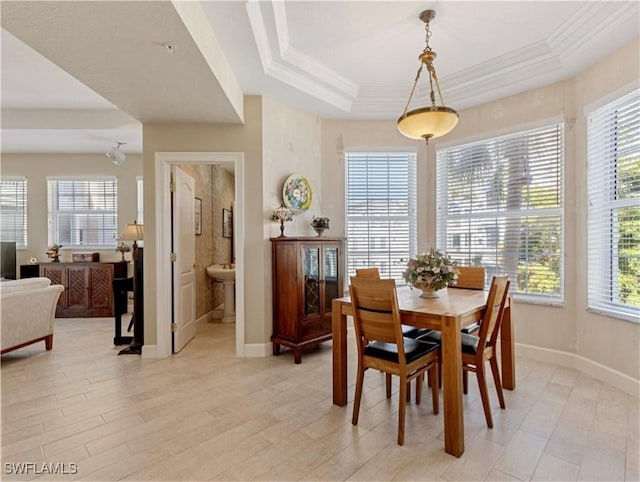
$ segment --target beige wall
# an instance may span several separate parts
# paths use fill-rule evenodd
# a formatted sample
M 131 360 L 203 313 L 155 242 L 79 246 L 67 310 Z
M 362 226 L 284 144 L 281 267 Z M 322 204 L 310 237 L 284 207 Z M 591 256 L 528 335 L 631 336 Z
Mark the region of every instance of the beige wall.
M 640 379 L 640 325 L 611 318 L 587 311 L 587 246 L 585 233 L 587 232 L 587 181 L 586 162 L 587 156 L 586 119 L 584 108 L 634 83 L 636 88 L 640 87 L 639 83 L 640 71 L 640 36 L 622 48 L 614 55 L 583 72 L 575 78 L 575 96 L 578 109 L 576 117 L 575 134 L 576 139 L 575 152 L 575 194 L 576 216 L 568 220 L 573 223 L 576 234 L 575 255 L 577 259 L 575 273 L 576 334 L 575 332 L 577 350 L 580 355 L 627 374 L 636 379 Z
M 2 154 L 1 176 L 23 176 L 27 178 L 28 194 L 28 248 L 17 253 L 17 265 L 25 264 L 30 257 L 35 256 L 42 262 L 49 262 L 46 253 L 48 246 L 47 177 L 72 177 L 103 176 L 116 177 L 118 181 L 118 235 L 128 223 L 132 223 L 137 217 L 137 192 L 136 177 L 142 176 L 142 155 L 128 155 L 125 163 L 120 166 L 116 166 L 106 158 L 105 154 Z M 119 261 L 122 255 L 113 249 L 105 250 L 87 250 L 63 247 L 60 258 L 61 262 L 72 262 L 72 252 L 96 251 L 100 253 L 102 261 Z M 131 253 L 127 253 L 126 258 L 130 260 Z
M 285 234 L 291 236 L 316 236 L 310 225 L 312 216 L 322 216 L 322 191 L 321 140 L 320 119 L 316 116 L 308 114 L 292 108 L 273 99 L 264 97 L 263 106 L 263 123 L 264 127 L 263 146 L 264 159 L 263 172 L 264 184 L 265 232 L 268 237 L 280 236 L 279 223 L 270 221 L 273 210 L 279 206 L 282 201 L 282 190 L 285 180 L 292 174 L 302 174 L 309 182 L 312 189 L 312 203 L 308 210 L 294 216 L 293 221 L 285 223 Z M 271 247 L 268 243 L 269 255 Z
M 426 152 L 421 142 L 409 141 L 398 134 L 394 122 L 358 122 L 322 121 L 323 212 L 332 218 L 332 229 L 344 228 L 344 147 L 367 147 L 374 148 L 415 145 L 419 148 L 418 186 L 419 198 L 419 250 L 435 243 L 435 146 L 465 142 L 559 120 L 565 121 L 565 303 L 561 306 L 550 306 L 516 302 L 514 309 L 517 342 L 579 355 L 636 379 L 640 379 L 640 325 L 592 313 L 586 311 L 586 215 L 586 144 L 584 106 L 639 79 L 640 40 L 636 39 L 606 59 L 572 79 L 461 111 L 459 124 L 449 135 L 433 141 Z
M 264 222 L 262 189 L 262 100 L 257 97 L 246 97 L 245 102 L 245 125 L 168 124 L 143 126 L 144 176 L 146 180 L 144 188 L 145 218 L 145 280 L 155 280 L 145 283 L 145 344 L 156 344 L 156 317 L 155 294 L 158 290 L 156 285 L 155 266 L 157 243 L 155 237 L 156 222 L 155 205 L 155 152 L 244 152 L 244 203 L 245 207 L 244 246 L 245 274 L 245 322 L 246 334 L 245 343 L 262 343 L 265 338 L 265 301 L 266 283 L 270 281 L 270 272 L 261 273 L 256 277 L 256 266 L 265 266 L 263 226 Z
M 315 194 L 311 208 L 287 224 L 285 232 L 290 235 L 315 235 L 309 224 L 313 214 L 320 215 L 322 174 L 320 150 L 320 122 L 318 118 L 268 98 L 246 97 L 245 102 L 245 125 L 144 125 L 144 179 L 155 179 L 154 152 L 243 152 L 245 156 L 244 188 L 245 223 L 244 227 L 245 239 L 244 252 L 245 268 L 245 344 L 268 344 L 272 333 L 271 312 L 271 251 L 269 237 L 279 235 L 278 225 L 270 220 L 272 211 L 280 204 L 283 181 L 292 173 L 300 173 L 309 179 Z M 154 285 L 145 284 L 145 343 L 152 344 L 156 341 Z M 145 209 L 145 256 L 147 260 L 155 259 L 155 213 Z M 155 206 L 153 183 L 145 183 L 145 206 Z M 145 265 L 145 279 L 156 279 L 153 265 L 147 261 Z

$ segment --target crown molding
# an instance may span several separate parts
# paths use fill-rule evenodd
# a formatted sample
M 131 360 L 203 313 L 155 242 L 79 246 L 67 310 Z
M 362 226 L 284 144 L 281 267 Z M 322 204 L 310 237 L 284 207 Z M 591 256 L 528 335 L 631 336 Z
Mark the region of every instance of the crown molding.
M 567 78 L 593 62 L 583 65 L 579 64 L 578 55 L 586 49 L 594 52 L 594 62 L 599 54 L 597 47 L 603 40 L 612 35 L 625 23 L 637 21 L 640 10 L 640 4 L 636 2 L 588 2 L 544 40 L 529 45 L 473 67 L 439 78 L 448 106 L 459 109 L 518 93 L 531 88 L 534 80 L 544 78 L 548 84 Z M 405 94 L 397 92 L 395 99 L 393 92 L 361 87 L 359 96 L 354 103 L 353 112 L 370 117 L 378 117 L 391 114 L 388 109 L 392 105 L 401 106 L 406 100 Z M 415 97 L 420 98 L 424 97 L 417 92 Z
M 250 26 L 254 36 L 263 68 L 265 74 L 290 86 L 346 112 L 350 112 L 360 87 L 294 47 L 290 43 L 286 17 L 286 10 L 284 2 L 280 1 L 261 2 L 250 1 L 245 4 Z M 273 12 L 273 22 L 268 22 L 262 14 L 260 4 L 272 6 Z M 275 42 L 269 40 L 275 37 Z
M 598 48 L 624 24 L 638 18 L 640 7 L 638 2 L 587 2 L 570 18 L 563 23 L 547 38 L 464 70 L 440 78 L 447 105 L 460 109 L 530 89 L 541 78 L 548 84 L 567 78 L 593 62 L 580 62 L 580 56 L 585 50 L 594 51 L 594 62 L 602 53 Z M 292 46 L 287 25 L 286 4 L 281 0 L 261 1 L 251 0 L 245 5 L 265 74 L 342 111 L 357 117 L 373 119 L 387 119 L 399 116 L 406 103 L 411 86 L 400 87 L 378 86 L 359 86 Z M 426 87 L 420 85 L 413 98 L 419 99 L 426 98 Z M 268 20 L 262 13 L 261 7 L 272 8 L 273 18 Z

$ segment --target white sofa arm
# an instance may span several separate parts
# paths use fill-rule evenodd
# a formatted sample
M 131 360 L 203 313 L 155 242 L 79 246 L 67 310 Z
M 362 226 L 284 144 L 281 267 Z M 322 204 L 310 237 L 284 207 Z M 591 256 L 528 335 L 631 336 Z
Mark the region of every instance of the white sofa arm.
M 1 297 L 0 320 L 1 329 L 0 333 L 1 339 L 1 349 L 3 353 L 44 339 L 48 350 L 52 342 L 54 318 L 57 302 L 64 289 L 62 285 L 51 285 L 44 288 L 32 289 L 10 293 L 2 293 Z

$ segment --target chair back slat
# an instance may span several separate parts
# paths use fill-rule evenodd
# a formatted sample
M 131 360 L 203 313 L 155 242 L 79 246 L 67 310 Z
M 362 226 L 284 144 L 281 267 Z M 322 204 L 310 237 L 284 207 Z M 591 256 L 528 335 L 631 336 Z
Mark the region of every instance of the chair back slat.
M 479 338 L 479 347 L 486 347 L 488 341 L 490 345 L 495 346 L 499 330 L 503 312 L 507 297 L 510 284 L 507 276 L 493 276 L 487 301 L 487 307 L 485 311 L 480 325 Z
M 372 267 L 368 268 L 357 268 L 356 271 L 356 276 L 359 278 L 380 279 L 380 276 L 378 267 Z
M 356 335 L 359 346 L 363 348 L 367 342 L 376 341 L 399 344 L 398 349 L 399 353 L 403 352 L 402 333 L 400 325 L 400 315 L 398 305 L 395 280 L 391 279 L 380 279 L 351 277 L 350 291 Z
M 459 273 L 457 281 L 449 284 L 450 287 L 468 289 L 477 289 L 481 290 L 484 289 L 485 283 L 485 268 L 481 266 L 468 267 L 466 266 L 458 266 L 457 269 Z

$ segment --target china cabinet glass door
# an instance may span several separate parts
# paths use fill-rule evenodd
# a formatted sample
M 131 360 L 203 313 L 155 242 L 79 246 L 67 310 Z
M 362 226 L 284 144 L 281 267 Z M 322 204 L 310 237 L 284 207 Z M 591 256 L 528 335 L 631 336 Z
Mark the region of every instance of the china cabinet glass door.
M 332 300 L 341 296 L 339 293 L 339 275 L 340 271 L 338 266 L 339 260 L 339 252 L 337 246 L 323 246 L 323 268 L 324 290 L 324 313 L 331 313 L 332 304 Z
M 316 315 L 320 315 L 320 247 L 303 247 L 304 259 L 303 269 L 304 271 L 304 302 L 305 316 Z

